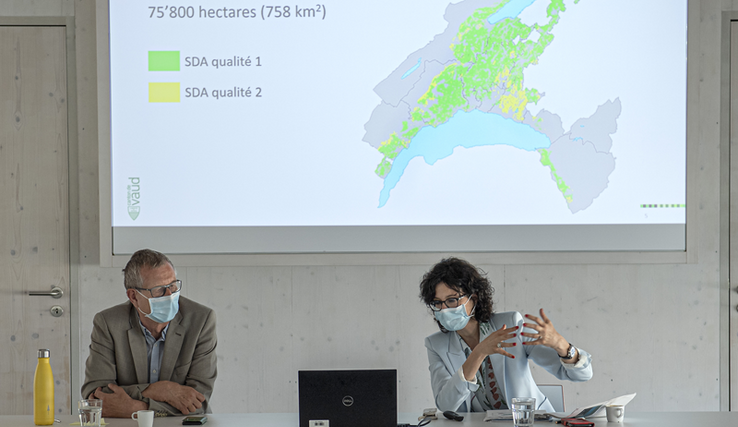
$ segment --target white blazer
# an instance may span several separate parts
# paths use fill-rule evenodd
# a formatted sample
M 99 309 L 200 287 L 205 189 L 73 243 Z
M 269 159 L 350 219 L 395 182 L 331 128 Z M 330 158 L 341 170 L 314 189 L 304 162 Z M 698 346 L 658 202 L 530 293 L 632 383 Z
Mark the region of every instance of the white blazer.
M 498 385 L 509 408 L 513 397 L 535 397 L 537 409 L 554 412 L 554 408 L 536 385 L 529 368 L 530 359 L 560 380 L 587 381 L 592 377 L 591 355 L 579 348 L 579 361 L 575 364 L 564 364 L 554 349 L 540 345 L 530 346 L 521 343 L 533 340 L 517 334 L 514 340 L 519 344 L 514 347 L 506 347 L 506 351 L 514 355 L 515 360 L 497 353 L 489 356 Z M 482 405 L 475 398 L 475 392 L 481 385 L 465 381 L 461 368 L 466 359 L 458 334 L 454 332 L 438 332 L 425 338 L 425 343 L 428 353 L 431 382 L 436 405 L 442 411 L 450 410 L 461 412 L 483 411 Z M 522 333 L 523 316 L 517 312 L 493 313 L 489 322 L 491 328 L 490 333 L 500 329 L 506 324 L 508 328 L 518 325 Z M 536 332 L 527 328 L 525 332 Z

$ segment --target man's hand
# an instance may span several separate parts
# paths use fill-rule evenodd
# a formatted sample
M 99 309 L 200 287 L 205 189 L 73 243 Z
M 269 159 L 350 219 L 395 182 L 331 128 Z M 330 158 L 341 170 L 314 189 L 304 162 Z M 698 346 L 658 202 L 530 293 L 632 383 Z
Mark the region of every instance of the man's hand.
M 102 417 L 117 418 L 130 418 L 132 413 L 141 410 L 149 409 L 144 402 L 132 399 L 122 388 L 114 384 L 107 384 L 112 393 L 105 393 L 99 386 L 90 396 L 90 398 L 103 400 L 102 411 Z
M 202 403 L 205 399 L 205 396 L 193 388 L 169 381 L 159 381 L 149 385 L 142 393 L 143 396 L 160 402 L 165 402 L 176 408 L 184 415 L 191 413 L 202 407 Z

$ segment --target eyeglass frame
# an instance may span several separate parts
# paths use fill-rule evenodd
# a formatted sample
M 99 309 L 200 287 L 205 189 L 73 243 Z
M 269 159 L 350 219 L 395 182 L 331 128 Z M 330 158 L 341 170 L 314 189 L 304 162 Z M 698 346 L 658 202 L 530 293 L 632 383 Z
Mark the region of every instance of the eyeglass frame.
M 435 301 L 426 304 L 429 308 L 430 310 L 434 312 L 438 312 L 442 310 L 444 305 L 448 308 L 457 308 L 461 305 L 463 305 L 464 304 L 459 304 L 454 307 L 449 306 L 447 302 L 452 299 L 456 299 L 460 301 L 461 299 L 465 297 L 470 300 L 471 296 L 472 295 L 464 294 L 464 295 L 460 295 L 457 297 L 453 297 L 445 299 L 447 300 L 437 301 L 433 300 Z M 440 308 L 436 309 L 434 305 L 434 302 L 440 302 Z
M 149 291 L 151 298 L 159 298 L 166 295 L 166 291 L 171 288 L 170 287 L 176 283 L 179 288 L 175 291 L 170 292 L 173 294 L 182 290 L 183 284 L 182 280 L 177 279 L 172 282 L 166 285 L 155 286 L 155 287 L 149 289 L 145 288 L 134 287 L 133 289 L 141 291 Z M 164 287 L 164 291 L 163 295 L 156 297 L 154 296 L 152 290 L 159 289 Z

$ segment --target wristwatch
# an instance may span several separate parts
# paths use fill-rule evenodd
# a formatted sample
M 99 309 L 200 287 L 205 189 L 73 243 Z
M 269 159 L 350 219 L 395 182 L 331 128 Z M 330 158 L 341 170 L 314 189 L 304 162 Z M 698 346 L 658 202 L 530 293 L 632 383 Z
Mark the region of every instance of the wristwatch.
M 565 356 L 558 356 L 562 359 L 571 359 L 575 357 L 576 353 L 576 349 L 570 342 L 569 345 L 567 352 Z

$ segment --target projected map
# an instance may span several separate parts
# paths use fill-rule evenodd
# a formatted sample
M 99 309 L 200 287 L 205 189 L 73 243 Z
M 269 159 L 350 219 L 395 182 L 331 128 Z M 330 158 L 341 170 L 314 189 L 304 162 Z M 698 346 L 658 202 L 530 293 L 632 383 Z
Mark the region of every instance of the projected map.
M 550 170 L 551 176 L 572 214 L 585 209 L 607 188 L 608 178 L 615 168 L 615 159 L 610 151 L 612 144 L 611 134 L 616 132 L 621 106 L 620 99 L 604 101 L 600 106 L 593 106 L 593 115 L 578 120 L 565 132 L 560 116 L 543 109 L 534 115 L 530 110 L 546 93 L 526 86 L 524 73 L 529 66 L 537 64 L 539 57 L 555 39 L 553 31 L 566 7 L 562 0 L 547 0 L 546 22 L 524 25 L 517 16 L 536 0 L 511 0 L 492 7 L 483 7 L 490 2 L 468 0 L 450 6 L 447 10 L 448 28 L 425 47 L 411 54 L 403 64 L 374 89 L 383 102 L 376 107 L 367 125 L 364 139 L 384 156 L 374 172 L 385 181 L 378 201 L 380 208 L 386 204 L 393 189 L 401 179 L 410 160 L 419 155 L 430 165 L 452 154 L 455 147 L 472 147 L 503 144 L 540 153 L 540 164 Z

